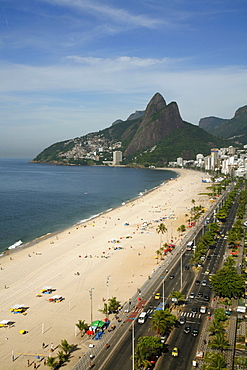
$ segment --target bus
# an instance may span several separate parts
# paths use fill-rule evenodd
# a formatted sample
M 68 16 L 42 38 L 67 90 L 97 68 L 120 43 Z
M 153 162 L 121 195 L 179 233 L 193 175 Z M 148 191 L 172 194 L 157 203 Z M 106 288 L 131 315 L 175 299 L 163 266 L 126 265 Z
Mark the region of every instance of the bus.
M 193 245 L 194 245 L 193 241 L 191 241 L 187 243 L 186 251 L 187 249 L 187 251 L 191 251 L 193 249 Z
M 145 323 L 145 322 L 147 318 L 147 312 L 143 312 L 145 311 L 141 312 L 141 313 L 138 318 L 138 323 L 141 324 Z

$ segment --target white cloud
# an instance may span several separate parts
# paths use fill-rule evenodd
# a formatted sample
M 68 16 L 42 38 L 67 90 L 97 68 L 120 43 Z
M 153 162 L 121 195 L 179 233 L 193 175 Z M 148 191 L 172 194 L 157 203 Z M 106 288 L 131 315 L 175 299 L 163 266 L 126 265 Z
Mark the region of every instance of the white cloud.
M 63 6 L 76 9 L 79 11 L 85 11 L 89 12 L 95 16 L 103 18 L 108 18 L 117 23 L 126 24 L 131 25 L 135 27 L 155 28 L 160 24 L 164 22 L 156 18 L 152 18 L 142 14 L 138 15 L 134 15 L 126 10 L 124 9 L 103 5 L 99 3 L 92 0 L 89 1 L 85 0 L 42 0 L 55 5 Z

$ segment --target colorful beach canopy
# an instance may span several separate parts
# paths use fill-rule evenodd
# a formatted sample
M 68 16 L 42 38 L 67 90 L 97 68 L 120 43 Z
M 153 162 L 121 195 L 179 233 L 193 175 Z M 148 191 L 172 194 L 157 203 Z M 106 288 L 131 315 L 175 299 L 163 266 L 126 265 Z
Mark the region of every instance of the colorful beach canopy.
M 3 319 L 5 320 L 0 321 L 0 325 L 7 325 L 12 322 L 9 320 Z
M 13 306 L 9 309 L 15 309 L 13 310 L 18 309 L 24 308 L 24 304 L 17 304 Z
M 106 323 L 100 320 L 97 320 L 91 323 L 91 327 L 98 327 L 102 328 L 105 324 Z

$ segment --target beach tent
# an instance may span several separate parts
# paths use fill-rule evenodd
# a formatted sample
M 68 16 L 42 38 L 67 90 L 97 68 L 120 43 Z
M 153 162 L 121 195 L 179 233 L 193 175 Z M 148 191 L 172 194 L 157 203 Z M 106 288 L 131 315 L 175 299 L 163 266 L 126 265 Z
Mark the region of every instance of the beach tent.
M 11 310 L 14 310 L 24 308 L 24 304 L 17 304 L 13 306 L 9 309 Z
M 12 322 L 9 320 L 3 319 L 5 320 L 0 321 L 0 327 L 4 327 L 9 326 Z
M 52 296 L 49 300 L 50 301 L 61 301 L 62 300 L 62 296 L 60 295 L 56 295 Z

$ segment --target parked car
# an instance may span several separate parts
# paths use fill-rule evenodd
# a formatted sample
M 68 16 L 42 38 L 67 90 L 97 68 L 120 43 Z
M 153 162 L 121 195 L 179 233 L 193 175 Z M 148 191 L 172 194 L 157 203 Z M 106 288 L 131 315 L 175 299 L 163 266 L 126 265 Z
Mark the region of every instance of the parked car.
M 197 295 L 199 297 L 203 297 L 203 292 L 201 291 L 199 291 Z
M 196 280 L 195 283 L 195 285 L 200 285 L 200 280 Z
M 202 282 L 202 286 L 207 286 L 207 280 L 203 280 Z

